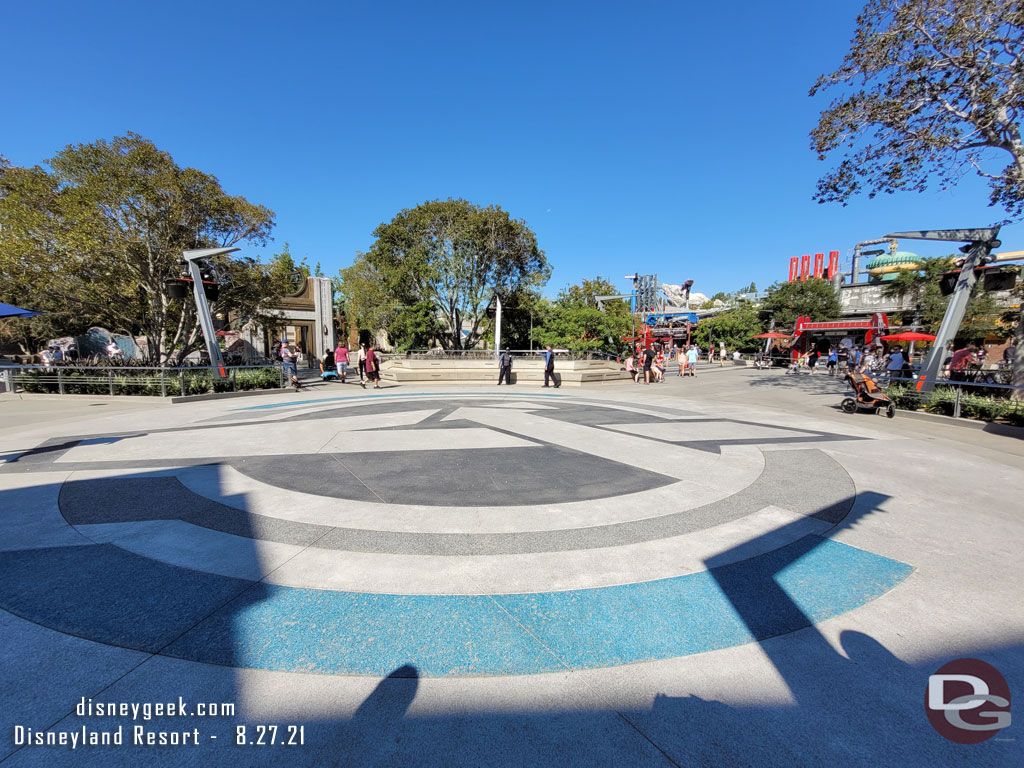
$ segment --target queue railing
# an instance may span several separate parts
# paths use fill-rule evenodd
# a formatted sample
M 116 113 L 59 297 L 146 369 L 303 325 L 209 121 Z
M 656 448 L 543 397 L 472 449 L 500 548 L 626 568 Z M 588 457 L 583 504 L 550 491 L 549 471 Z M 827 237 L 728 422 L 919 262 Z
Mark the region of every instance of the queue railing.
M 161 367 L 135 366 L 89 366 L 55 363 L 51 364 L 0 366 L 0 378 L 9 392 L 104 395 L 173 396 L 279 388 L 285 387 L 285 377 L 281 364 L 224 366 L 227 374 L 223 378 L 214 366 Z

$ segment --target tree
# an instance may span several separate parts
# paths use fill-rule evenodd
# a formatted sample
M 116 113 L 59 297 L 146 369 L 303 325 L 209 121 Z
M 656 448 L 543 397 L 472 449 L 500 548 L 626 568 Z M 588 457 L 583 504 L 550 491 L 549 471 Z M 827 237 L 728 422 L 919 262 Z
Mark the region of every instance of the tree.
M 540 344 L 569 349 L 576 352 L 590 352 L 602 350 L 615 354 L 619 353 L 627 346 L 621 339 L 630 333 L 631 325 L 629 306 L 621 299 L 602 302 L 603 308 L 598 308 L 597 296 L 618 294 L 616 287 L 602 277 L 591 279 L 584 279 L 581 283 L 564 288 L 554 302 L 541 301 L 537 309 L 539 320 L 534 334 Z
M 837 319 L 841 313 L 841 305 L 835 290 L 827 280 L 812 278 L 805 281 L 799 281 L 776 283 L 769 288 L 767 298 L 762 302 L 761 310 L 773 310 L 777 329 L 792 328 L 799 316 L 807 316 L 816 321 L 825 321 Z
M 294 294 L 301 289 L 311 273 L 309 266 L 305 257 L 300 262 L 296 262 L 290 253 L 289 244 L 285 241 L 282 251 L 272 256 L 266 266 L 266 270 L 274 285 L 279 288 L 282 295 Z M 319 263 L 316 268 L 319 272 Z
M 180 360 L 203 344 L 193 302 L 167 299 L 163 281 L 180 274 L 182 250 L 232 245 L 243 242 L 265 245 L 274 222 L 271 210 L 225 193 L 216 178 L 197 170 L 179 167 L 170 156 L 136 133 L 110 140 L 67 147 L 48 162 L 49 169 L 0 165 L 0 272 L 26 302 L 49 313 L 50 329 L 74 335 L 93 323 L 128 334 L 146 336 L 149 361 Z M 211 310 L 257 316 L 260 303 L 276 294 L 267 276 L 256 260 L 221 257 L 215 263 L 226 285 Z
M 343 283 L 352 276 L 356 282 L 344 291 L 371 328 L 387 330 L 398 308 L 430 305 L 441 321 L 438 341 L 447 349 L 473 348 L 491 325 L 485 314 L 495 292 L 503 296 L 544 284 L 550 274 L 543 251 L 538 248 L 536 238 L 524 221 L 513 219 L 498 206 L 481 207 L 465 200 L 434 200 L 400 212 L 374 230 L 375 242 L 353 267 L 342 271 Z M 380 282 L 368 286 L 367 274 Z
M 1007 0 L 870 0 L 857 19 L 857 28 L 848 53 L 838 70 L 818 78 L 809 95 L 838 87 L 842 93 L 823 113 L 810 137 L 820 160 L 842 147 L 843 161 L 819 180 L 815 197 L 820 202 L 837 201 L 846 204 L 850 197 L 865 190 L 871 198 L 879 192 L 923 191 L 934 176 L 942 189 L 955 186 L 963 176 L 973 171 L 989 181 L 991 205 L 1001 205 L 1013 220 L 1024 214 L 1024 149 L 1020 128 L 1024 96 L 1024 4 Z M 997 156 L 1010 161 L 1000 170 Z
M 919 330 L 932 334 L 936 333 L 946 312 L 950 297 L 942 296 L 939 286 L 939 281 L 943 274 L 956 269 L 953 256 L 919 259 L 917 270 L 905 270 L 897 274 L 895 279 L 885 284 L 882 290 L 885 296 L 901 299 L 920 307 Z M 998 323 L 999 309 L 991 295 L 983 290 L 980 280 L 974 287 L 956 336 L 957 343 L 970 343 L 991 335 L 1007 335 Z M 904 323 L 911 322 L 915 312 L 906 312 L 903 318 Z
M 348 322 L 353 323 L 357 329 L 370 329 L 372 333 L 389 328 L 393 317 L 403 304 L 391 296 L 384 285 L 385 277 L 367 257 L 366 253 L 357 253 L 352 265 L 339 271 L 338 282 L 335 287 L 343 298 Z
M 751 337 L 763 331 L 762 322 L 759 318 L 757 309 L 747 303 L 735 309 L 722 312 L 700 320 L 691 336 L 693 342 L 705 348 L 712 343 L 717 347 L 720 343 L 724 342 L 728 350 L 738 350 L 742 352 L 753 352 L 761 348 L 763 341 Z

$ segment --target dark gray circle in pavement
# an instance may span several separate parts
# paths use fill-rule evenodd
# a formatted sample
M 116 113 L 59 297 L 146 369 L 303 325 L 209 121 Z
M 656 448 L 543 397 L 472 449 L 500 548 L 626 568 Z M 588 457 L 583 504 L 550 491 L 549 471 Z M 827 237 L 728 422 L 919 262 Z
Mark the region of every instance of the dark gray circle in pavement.
M 764 471 L 754 483 L 732 496 L 697 508 L 636 521 L 571 529 L 509 533 L 460 534 L 381 531 L 310 524 L 262 516 L 221 504 L 194 493 L 171 477 L 101 478 L 64 482 L 59 497 L 61 512 L 70 524 L 79 525 L 173 519 L 249 538 L 337 550 L 375 553 L 459 556 L 532 553 L 601 548 L 650 541 L 691 533 L 755 513 L 770 504 L 833 524 L 840 522 L 852 508 L 857 494 L 851 478 L 835 460 L 817 449 L 766 452 Z M 815 477 L 814 492 L 809 494 L 801 478 Z
M 506 506 L 576 502 L 636 493 L 676 482 L 674 478 L 530 437 L 524 439 L 537 444 L 527 447 L 326 453 L 282 456 L 228 457 L 225 461 L 244 474 L 277 487 L 347 500 L 438 506 Z M 426 432 L 482 426 L 467 420 L 444 420 L 461 407 L 486 408 L 495 401 L 478 399 L 422 399 L 343 408 L 327 407 L 322 411 L 301 414 L 270 425 L 267 429 L 316 428 L 308 421 L 429 410 L 438 412 L 418 424 L 381 428 L 380 432 L 396 429 Z M 612 408 L 545 401 L 545 407 L 530 411 L 534 416 L 582 425 L 664 422 L 661 418 Z M 349 433 L 348 437 L 356 447 L 363 431 Z M 493 408 L 494 413 L 508 412 L 506 408 Z M 531 404 L 524 402 L 522 408 L 529 411 Z M 429 444 L 429 433 L 422 442 Z

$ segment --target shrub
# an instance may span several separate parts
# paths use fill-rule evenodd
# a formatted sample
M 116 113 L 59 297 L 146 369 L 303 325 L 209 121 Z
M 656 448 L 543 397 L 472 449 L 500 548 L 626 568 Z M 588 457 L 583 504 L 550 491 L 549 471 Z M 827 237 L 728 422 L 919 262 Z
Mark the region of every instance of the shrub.
M 915 411 L 922 407 L 923 401 L 921 393 L 917 392 L 912 385 L 895 385 L 886 390 L 886 394 L 890 397 L 899 409 L 910 411 Z
M 932 393 L 925 406 L 925 410 L 930 413 L 952 416 L 955 408 L 956 395 L 955 391 L 949 388 L 936 388 Z

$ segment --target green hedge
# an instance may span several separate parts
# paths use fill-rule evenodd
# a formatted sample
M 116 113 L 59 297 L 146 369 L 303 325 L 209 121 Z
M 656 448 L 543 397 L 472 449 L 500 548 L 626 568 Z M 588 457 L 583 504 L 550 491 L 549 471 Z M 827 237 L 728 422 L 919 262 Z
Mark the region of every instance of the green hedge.
M 278 369 L 271 367 L 260 368 L 230 369 L 228 379 L 223 379 L 208 370 L 184 371 L 168 370 L 166 377 L 166 392 L 168 396 L 190 395 L 278 388 L 281 381 Z M 110 395 L 110 380 L 102 371 L 67 367 L 62 369 L 65 394 Z M 138 373 L 120 372 L 113 375 L 114 395 L 162 396 L 162 390 L 158 375 L 151 371 L 139 371 Z M 53 372 L 31 371 L 19 376 L 18 381 L 27 393 L 59 393 L 59 384 L 55 381 L 49 381 L 56 373 L 55 368 Z
M 1024 427 L 1024 401 L 976 394 L 964 390 L 960 399 L 960 416 L 966 418 L 987 421 L 1000 421 Z M 955 387 L 937 387 L 931 394 L 923 394 L 915 390 L 913 385 L 898 384 L 887 387 L 886 392 L 900 410 L 914 411 L 921 410 L 926 412 L 949 416 L 954 414 L 957 394 Z

